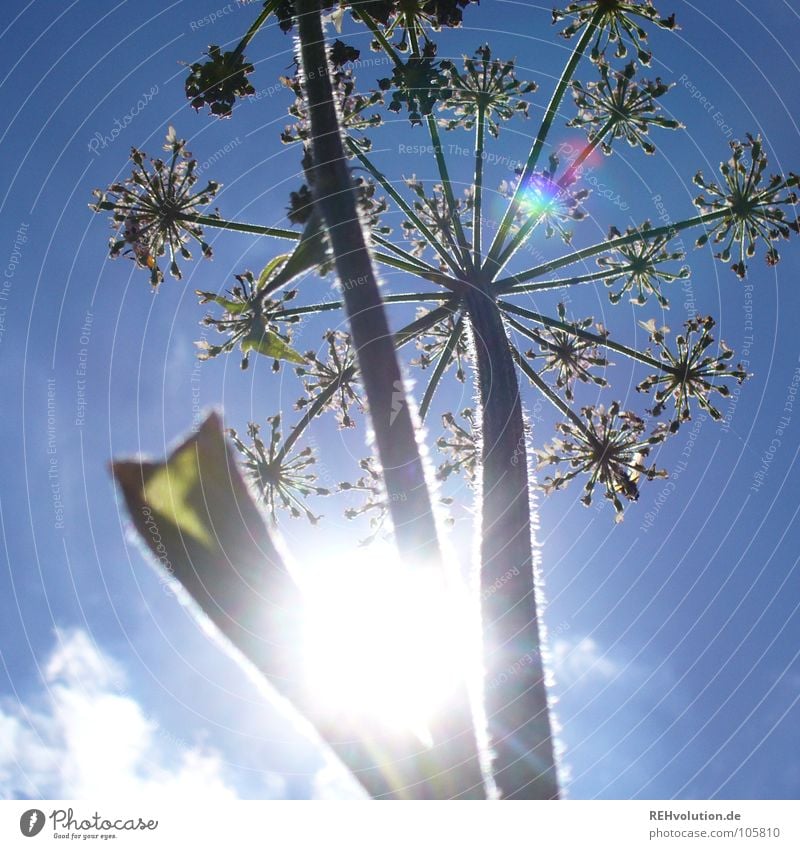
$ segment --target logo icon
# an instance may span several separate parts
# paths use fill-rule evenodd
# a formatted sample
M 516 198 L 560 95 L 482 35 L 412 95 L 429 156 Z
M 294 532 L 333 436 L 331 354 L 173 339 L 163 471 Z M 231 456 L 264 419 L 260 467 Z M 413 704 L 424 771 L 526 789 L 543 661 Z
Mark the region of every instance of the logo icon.
M 31 837 L 38 835 L 44 827 L 45 821 L 45 815 L 40 809 L 29 809 L 23 813 L 20 819 L 20 828 L 21 832 L 24 836 Z
M 402 409 L 405 399 L 405 394 L 403 385 L 401 380 L 395 380 L 393 386 L 393 390 L 391 402 L 390 427 L 394 424 L 395 419 Z

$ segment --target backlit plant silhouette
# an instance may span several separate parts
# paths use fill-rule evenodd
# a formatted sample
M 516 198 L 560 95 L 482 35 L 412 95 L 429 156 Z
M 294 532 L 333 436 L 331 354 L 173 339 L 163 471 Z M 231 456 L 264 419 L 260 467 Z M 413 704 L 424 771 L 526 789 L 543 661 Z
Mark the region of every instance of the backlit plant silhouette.
M 333 410 L 341 427 L 351 427 L 365 408 L 372 417 L 378 456 L 363 460 L 359 479 L 338 488 L 366 499 L 346 515 L 372 517 L 373 531 L 394 525 L 401 550 L 409 521 L 429 522 L 430 505 L 423 477 L 402 485 L 386 441 L 393 432 L 400 446 L 411 432 L 392 431 L 402 385 L 387 369 L 383 383 L 371 381 L 363 351 L 380 332 L 375 304 L 357 301 L 376 289 L 367 258 L 366 275 L 352 258 L 362 232 L 374 263 L 403 273 L 404 289 L 382 288 L 383 306 L 418 304 L 418 315 L 390 337 L 422 386 L 416 415 L 432 430 L 431 445 L 440 449 L 439 480 L 461 473 L 475 489 L 481 524 L 480 567 L 483 664 L 487 682 L 483 701 L 492 759 L 477 790 L 469 778 L 438 790 L 365 782 L 372 795 L 488 795 L 494 785 L 505 798 L 557 798 L 559 794 L 537 612 L 530 487 L 535 456 L 546 492 L 583 480 L 582 501 L 588 505 L 599 493 L 612 504 L 611 515 L 620 521 L 643 482 L 665 474 L 654 459 L 658 448 L 698 408 L 719 419 L 711 399 L 747 377 L 706 316 L 691 318 L 673 342 L 648 310 L 667 307 L 671 286 L 689 276 L 678 234 L 690 230 L 741 278 L 760 247 L 768 264 L 779 261 L 777 244 L 799 228 L 795 213 L 797 175 L 770 175 L 761 141 L 753 136 L 732 143 L 719 180 L 698 174 L 697 214 L 661 227 L 645 221 L 622 232 L 608 221 L 608 238 L 578 249 L 572 244 L 591 192 L 582 183 L 585 163 L 596 151 L 611 156 L 623 143 L 652 155 L 661 134 L 682 127 L 662 110 L 671 86 L 646 75 L 648 30 L 676 28 L 675 16 L 662 16 L 650 2 L 575 2 L 552 14 L 560 35 L 571 43 L 571 53 L 554 86 L 519 79 L 514 61 L 497 58 L 487 43 L 459 61 L 440 57 L 438 40 L 469 13 L 470 0 L 283 1 L 267 3 L 239 46 L 228 54 L 211 45 L 208 61 L 193 64 L 185 88 L 193 106 L 224 118 L 252 91 L 244 48 L 274 14 L 283 30 L 299 33 L 296 75 L 285 78 L 290 122 L 280 140 L 296 146 L 306 180 L 286 198 L 290 229 L 226 220 L 222 212 L 206 210 L 218 186 L 194 191 L 196 163 L 171 128 L 162 160 L 133 151 L 134 175 L 98 196 L 94 209 L 113 212 L 112 256 L 128 254 L 160 285 L 162 258 L 168 253 L 171 276 L 180 277 L 177 258 L 190 259 L 187 244 L 196 240 L 207 257 L 203 229 L 219 228 L 290 243 L 257 276 L 243 270 L 233 288 L 198 293 L 210 310 L 205 321 L 222 336 L 218 344 L 203 343 L 201 357 L 216 357 L 240 348 L 245 368 L 252 353 L 293 364 L 299 380 L 298 422 L 265 409 L 266 436 L 257 422 L 247 425 L 247 436 L 231 433 L 251 483 L 275 520 L 281 510 L 317 523 L 317 497 L 336 497 L 315 482 L 315 451 L 302 440 L 315 417 Z M 372 140 L 401 115 L 426 136 L 439 174 L 435 183 L 383 170 L 372 153 Z M 603 286 L 612 305 L 630 301 L 640 313 L 650 344 L 644 351 L 616 341 L 594 318 L 570 315 L 563 292 L 575 286 Z M 501 138 L 504 122 L 527 118 L 533 101 L 549 97 L 526 159 L 501 187 L 486 185 L 487 146 Z M 324 43 L 320 11 L 339 29 L 345 17 L 367 30 L 374 50 L 382 54 L 391 71 L 381 79 L 355 79 L 359 51 L 338 39 Z M 327 331 L 323 355 L 296 351 L 292 336 L 303 319 L 347 308 L 352 332 Z M 475 381 L 475 408 L 444 415 L 442 432 L 427 416 L 446 376 Z M 607 368 L 623 358 L 637 370 L 647 410 L 625 410 L 616 399 Z M 466 190 L 457 188 L 442 138 L 448 132 L 470 140 L 474 156 L 473 180 Z M 562 416 L 555 438 L 529 433 L 523 409 L 536 392 Z M 535 233 L 564 243 L 562 255 L 530 265 L 519 259 Z M 586 132 L 584 146 L 566 162 L 557 155 L 560 127 Z M 457 770 L 458 754 L 448 755 L 447 733 L 433 749 L 436 770 Z M 487 196 L 499 192 L 509 199 L 500 222 L 487 219 Z M 318 278 L 337 268 L 339 294 L 321 301 Z M 360 177 L 336 179 L 338 142 Z M 576 407 L 576 384 L 590 385 L 605 401 Z M 380 756 L 364 751 L 347 762 L 381 766 Z M 549 292 L 553 305 L 547 313 L 531 308 L 533 294 L 541 304 Z M 416 512 L 408 512 L 421 487 L 426 493 Z M 351 213 L 337 204 L 352 195 Z M 401 226 L 389 230 L 387 211 Z

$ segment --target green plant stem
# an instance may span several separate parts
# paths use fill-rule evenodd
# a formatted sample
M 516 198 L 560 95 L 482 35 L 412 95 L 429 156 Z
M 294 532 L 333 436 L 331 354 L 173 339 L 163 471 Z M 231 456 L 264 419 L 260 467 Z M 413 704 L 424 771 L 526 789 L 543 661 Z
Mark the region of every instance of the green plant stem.
M 625 269 L 604 269 L 596 272 L 537 283 L 532 283 L 515 285 L 518 277 L 512 276 L 496 282 L 494 287 L 497 295 L 526 293 L 564 288 L 585 283 L 606 279 L 625 273 Z
M 422 274 L 440 274 L 439 270 L 435 267 L 413 255 L 404 249 L 396 245 L 389 240 L 372 233 L 371 238 L 374 243 L 390 251 L 406 261 L 406 265 L 409 270 L 413 269 Z
M 410 293 L 382 296 L 385 303 L 400 303 L 404 302 L 417 303 L 435 302 L 448 300 L 450 296 L 444 293 Z M 281 318 L 297 315 L 309 314 L 340 309 L 344 307 L 344 301 L 331 301 L 321 303 L 291 308 L 282 311 L 277 317 Z
M 241 222 L 230 221 L 214 216 L 195 214 L 180 214 L 175 216 L 180 220 L 198 224 L 204 226 L 259 235 L 263 235 L 293 240 L 300 240 L 302 232 L 285 229 L 268 227 Z M 103 210 L 114 211 L 116 207 L 113 203 L 106 201 L 97 204 L 97 210 Z
M 446 201 L 449 207 L 450 217 L 458 245 L 458 249 L 464 271 L 468 271 L 471 266 L 470 249 L 467 242 L 460 217 L 457 213 L 457 206 L 446 162 L 443 151 L 440 137 L 434 116 L 429 114 L 426 119 L 439 172 L 441 178 Z
M 559 186 L 563 187 L 568 185 L 572 182 L 576 173 L 583 163 L 602 142 L 608 132 L 615 126 L 618 121 L 617 116 L 612 116 L 592 138 L 583 149 L 579 155 L 570 163 L 566 171 L 559 181 Z
M 403 346 L 423 332 L 436 324 L 458 309 L 460 303 L 460 299 L 452 296 L 449 300 L 437 308 L 415 320 L 401 330 L 396 333 L 394 339 L 395 345 L 398 349 Z
M 409 39 L 411 50 L 411 55 L 417 58 L 421 58 L 421 52 L 419 48 L 419 42 L 415 26 L 408 26 L 407 30 L 409 35 Z
M 549 273 L 583 260 L 627 245 L 637 241 L 648 241 L 664 236 L 671 238 L 681 231 L 713 222 L 731 214 L 728 209 L 725 209 L 699 215 L 681 222 L 647 230 L 641 230 L 593 245 L 579 250 L 560 258 L 518 273 L 513 276 L 514 281 L 521 283 Z
M 425 236 L 431 246 L 456 275 L 462 274 L 459 266 L 453 259 L 450 253 L 419 217 L 413 209 L 386 178 L 380 170 L 376 168 L 366 155 L 361 151 L 352 139 L 346 138 L 345 143 L 349 151 L 354 155 L 398 205 L 418 231 Z
M 261 27 L 280 4 L 280 0 L 269 0 L 264 6 L 262 11 L 255 20 L 237 46 L 234 52 L 241 56 L 252 39 L 260 29 Z
M 485 267 L 491 271 L 507 237 L 511 225 L 520 206 L 520 195 L 523 187 L 534 171 L 548 134 L 570 82 L 574 72 L 604 13 L 600 8 L 584 29 L 564 69 L 549 103 L 542 123 L 534 141 L 523 171 L 511 201 L 502 220 L 489 251 Z
M 592 342 L 609 350 L 617 351 L 625 356 L 661 371 L 664 370 L 664 364 L 653 358 L 634 349 L 629 348 L 623 344 L 614 342 L 604 336 L 587 331 L 572 324 L 548 317 L 530 310 L 525 309 L 505 301 L 498 300 L 498 306 L 506 312 L 526 318 L 547 327 L 564 331 L 579 338 Z
M 394 268 L 425 278 L 424 275 L 436 272 L 429 272 L 419 266 L 413 265 L 403 260 L 378 251 L 374 251 L 373 256 L 376 261 L 387 266 Z
M 269 227 L 241 222 L 227 220 L 213 216 L 194 214 L 196 215 L 183 215 L 177 216 L 182 220 L 203 226 L 264 236 L 268 236 L 299 241 L 302 236 L 302 232 L 285 229 Z
M 473 219 L 473 264 L 475 268 L 480 268 L 482 263 L 482 197 L 483 163 L 485 144 L 485 126 L 486 120 L 483 102 L 479 104 L 476 126 L 475 159 L 474 194 Z
M 521 370 L 539 390 L 565 417 L 569 419 L 584 432 L 588 430 L 585 424 L 563 400 L 558 396 L 525 359 L 521 353 L 516 347 L 512 346 L 511 349 L 513 358 Z M 510 324 L 519 328 L 518 323 L 511 321 Z
M 466 302 L 472 333 L 481 412 L 482 458 L 480 572 L 485 702 L 495 781 L 504 799 L 555 799 L 559 794 L 537 612 L 525 429 L 516 372 L 503 320 L 494 300 L 483 287 L 477 285 L 467 289 Z
M 438 359 L 420 405 L 419 413 L 420 419 L 423 423 L 441 378 L 446 370 L 463 332 L 464 318 L 460 315 Z
M 402 67 L 403 61 L 383 34 L 380 29 L 377 23 L 365 10 L 356 8 L 355 10 L 360 18 L 370 30 L 375 39 L 396 67 Z
M 353 365 L 343 371 L 340 376 L 323 389 L 313 400 L 301 419 L 293 428 L 276 455 L 276 462 L 280 463 L 288 453 L 306 428 L 316 416 L 320 414 L 328 402 L 336 393 L 344 382 L 353 378 L 356 373 L 356 367 Z

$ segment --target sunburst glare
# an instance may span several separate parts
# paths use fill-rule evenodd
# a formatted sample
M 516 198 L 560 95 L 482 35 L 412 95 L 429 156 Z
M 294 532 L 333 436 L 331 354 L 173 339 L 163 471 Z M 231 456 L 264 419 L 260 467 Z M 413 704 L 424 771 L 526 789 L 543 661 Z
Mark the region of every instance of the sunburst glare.
M 424 741 L 429 743 L 427 727 L 433 715 L 446 707 L 478 653 L 464 589 L 445 582 L 438 571 L 401 562 L 389 544 L 377 543 L 367 548 L 349 551 L 333 559 L 327 557 L 302 582 L 306 602 L 304 636 L 305 676 L 329 714 L 353 720 L 377 718 L 388 727 L 413 731 Z

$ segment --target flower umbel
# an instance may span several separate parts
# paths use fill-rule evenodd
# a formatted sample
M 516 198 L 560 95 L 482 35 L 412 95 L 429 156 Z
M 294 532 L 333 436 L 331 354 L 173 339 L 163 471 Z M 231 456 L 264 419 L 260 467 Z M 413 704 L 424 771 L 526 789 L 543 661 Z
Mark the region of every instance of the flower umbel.
M 450 78 L 452 96 L 444 108 L 452 108 L 455 114 L 453 119 L 440 120 L 440 124 L 447 129 L 462 127 L 469 130 L 473 128 L 480 114 L 484 114 L 488 131 L 495 139 L 499 134 L 499 121 L 508 120 L 517 114 L 528 115 L 529 103 L 521 96 L 534 92 L 537 87 L 536 83 L 519 81 L 516 77 L 514 60 L 502 62 L 496 58 L 492 59 L 489 45 L 484 45 L 477 50 L 473 58 L 464 58 L 464 73 L 459 72 L 454 64 L 449 62 L 443 64 Z
M 527 181 L 521 192 L 521 202 L 515 218 L 515 226 L 519 227 L 532 217 L 545 224 L 545 237 L 550 238 L 558 232 L 565 244 L 570 244 L 572 239 L 572 231 L 565 228 L 566 221 L 581 221 L 588 215 L 581 205 L 590 196 L 590 190 L 586 189 L 573 190 L 555 177 L 559 164 L 559 157 L 554 154 L 549 157 L 548 169 L 535 172 Z M 499 187 L 499 193 L 509 199 L 513 197 L 515 190 L 515 184 L 509 181 L 503 181 Z M 516 169 L 517 175 L 521 174 L 521 169 Z
M 697 247 L 705 245 L 710 239 L 717 245 L 724 245 L 716 257 L 727 263 L 731 258 L 734 244 L 738 245 L 738 259 L 730 266 L 741 279 L 746 275 L 745 259 L 754 256 L 757 242 L 762 240 L 767 247 L 766 260 L 768 265 L 776 265 L 780 257 L 775 245 L 781 239 L 788 239 L 791 231 L 800 234 L 800 224 L 795 212 L 793 221 L 789 219 L 783 207 L 797 205 L 798 197 L 795 190 L 800 183 L 800 178 L 791 171 L 787 177 L 773 174 L 763 186 L 764 173 L 768 163 L 760 137 L 748 134 L 746 142 L 731 141 L 732 157 L 720 165 L 724 186 L 706 182 L 701 172 L 696 174 L 693 181 L 708 194 L 698 196 L 694 202 L 704 213 L 726 211 L 726 215 L 711 224 L 710 231 L 697 240 Z
M 605 279 L 606 286 L 613 286 L 622 279 L 622 285 L 618 292 L 609 292 L 609 298 L 612 303 L 619 303 L 625 293 L 630 291 L 632 304 L 642 305 L 646 303 L 648 294 L 654 295 L 660 305 L 666 309 L 670 304 L 661 291 L 661 283 L 669 283 L 675 280 L 688 278 L 690 273 L 687 265 L 674 272 L 661 267 L 664 263 L 684 260 L 685 254 L 681 251 L 670 251 L 666 248 L 670 240 L 670 236 L 661 236 L 654 239 L 647 238 L 647 231 L 652 230 L 652 224 L 646 220 L 639 228 L 628 228 L 625 235 L 642 234 L 643 238 L 614 249 L 620 258 L 612 256 L 600 256 L 596 262 L 602 268 L 618 272 Z M 613 226 L 609 233 L 609 239 L 614 239 L 623 235 Z
M 649 480 L 668 475 L 665 471 L 643 465 L 652 446 L 663 441 L 669 432 L 665 426 L 659 424 L 650 436 L 645 436 L 645 422 L 631 412 L 620 412 L 619 404 L 615 401 L 609 409 L 591 406 L 583 408 L 584 423 L 577 416 L 556 426 L 563 436 L 554 438 L 544 449 L 536 452 L 539 462 L 538 468 L 550 465 L 566 464 L 568 469 L 556 472 L 545 480 L 543 487 L 547 493 L 559 489 L 582 472 L 589 475 L 581 501 L 588 507 L 591 503 L 594 488 L 598 483 L 605 487 L 605 497 L 614 504 L 618 521 L 622 520 L 623 505 L 620 496 L 630 501 L 636 501 L 639 495 L 638 480 L 643 475 Z
M 364 516 L 369 516 L 369 526 L 372 532 L 368 537 L 359 541 L 360 546 L 370 545 L 381 532 L 388 516 L 388 503 L 378 462 L 375 457 L 368 457 L 358 462 L 363 474 L 355 483 L 343 482 L 339 483 L 339 491 L 356 493 L 364 495 L 364 502 L 356 507 L 347 508 L 344 512 L 344 517 L 351 520 Z
M 248 369 L 250 353 L 254 351 L 274 358 L 273 370 L 278 371 L 280 359 L 301 363 L 305 360 L 289 347 L 290 338 L 285 325 L 299 321 L 298 315 L 282 316 L 285 304 L 297 295 L 297 290 L 284 290 L 279 299 L 266 299 L 261 296 L 258 284 L 250 270 L 235 276 L 239 284 L 229 291 L 227 297 L 209 292 L 197 291 L 201 304 L 213 302 L 223 308 L 223 314 L 218 319 L 207 315 L 203 321 L 204 325 L 215 327 L 217 331 L 227 335 L 228 339 L 221 345 L 212 345 L 205 341 L 196 343 L 200 351 L 199 358 L 205 360 L 231 352 L 238 343 L 243 355 L 241 369 Z
M 234 444 L 244 457 L 244 466 L 261 499 L 266 505 L 273 522 L 277 523 L 277 508 L 287 509 L 293 518 L 304 516 L 314 525 L 322 517 L 314 515 L 304 502 L 309 495 L 325 496 L 330 494 L 329 490 L 315 485 L 317 476 L 308 470 L 316 461 L 311 447 L 307 447 L 293 455 L 283 452 L 278 446 L 281 441 L 280 415 L 267 418 L 270 429 L 269 443 L 265 444 L 260 435 L 260 426 L 251 422 L 248 426 L 248 435 L 252 441 L 250 445 L 246 445 L 232 428 L 229 433 Z
M 573 94 L 579 114 L 566 125 L 573 127 L 590 127 L 589 141 L 594 142 L 602 128 L 606 128 L 601 145 L 604 152 L 610 155 L 614 138 L 625 138 L 631 147 L 639 146 L 649 155 L 657 149 L 647 136 L 651 125 L 673 130 L 681 127 L 680 122 L 660 116 L 657 100 L 672 88 L 657 78 L 654 83 L 646 80 L 637 83 L 634 79 L 636 71 L 635 65 L 631 61 L 622 72 L 612 71 L 605 62 L 599 65 L 601 80 L 585 86 L 578 81 L 573 82 Z
M 401 38 L 396 46 L 402 51 L 406 51 L 414 41 L 421 39 L 426 43 L 431 43 L 427 33 L 428 28 L 438 32 L 442 27 L 459 27 L 463 19 L 463 9 L 477 0 L 354 0 L 347 2 L 356 18 L 362 10 L 385 27 L 385 35 L 390 38 L 399 33 Z
M 185 140 L 177 139 L 174 128 L 170 127 L 164 148 L 170 155 L 167 160 L 149 158 L 150 168 L 146 164 L 146 154 L 132 147 L 131 158 L 135 167 L 129 179 L 112 184 L 106 193 L 95 189 L 96 203 L 89 206 L 96 212 L 112 210 L 112 225 L 119 233 L 110 240 L 110 257 L 115 258 L 123 254 L 130 255 L 138 266 L 149 270 L 151 283 L 155 287 L 164 279 L 158 260 L 169 250 L 171 275 L 179 280 L 182 276 L 177 260 L 178 255 L 187 260 L 192 256 L 186 245 L 192 239 L 198 242 L 204 257 L 211 258 L 212 250 L 204 240 L 202 227 L 191 220 L 199 208 L 208 204 L 219 190 L 219 184 L 210 180 L 201 191 L 195 192 L 197 163 L 185 149 Z
M 563 10 L 553 10 L 553 22 L 557 23 L 568 17 L 573 19 L 560 34 L 569 39 L 598 16 L 597 29 L 598 33 L 591 51 L 592 61 L 600 61 L 610 42 L 616 45 L 615 56 L 623 59 L 629 53 L 624 40 L 629 40 L 642 64 L 649 65 L 652 54 L 644 45 L 647 39 L 647 32 L 636 19 L 655 24 L 663 29 L 676 30 L 675 14 L 667 18 L 662 18 L 650 0 L 642 2 L 626 2 L 622 0 L 584 0 L 584 2 L 572 2 Z
M 436 324 L 417 340 L 417 347 L 420 352 L 419 357 L 411 360 L 411 364 L 425 369 L 437 362 L 439 357 L 443 355 L 456 328 L 457 318 L 451 314 L 443 321 Z M 456 362 L 456 369 L 455 376 L 458 381 L 463 383 L 465 379 L 464 361 L 469 359 L 470 355 L 466 332 L 460 334 L 450 355 L 450 360 Z M 417 311 L 417 318 L 422 318 L 429 310 L 422 309 Z
M 720 420 L 723 416 L 708 399 L 713 391 L 723 397 L 731 395 L 728 386 L 715 382 L 721 378 L 735 379 L 740 385 L 748 376 L 740 364 L 735 368 L 730 368 L 729 362 L 734 356 L 733 351 L 721 340 L 719 344 L 720 353 L 716 355 L 706 353 L 714 341 L 711 331 L 715 324 L 714 318 L 698 316 L 685 322 L 685 333 L 676 337 L 677 352 L 673 353 L 665 343 L 665 336 L 669 331 L 667 327 L 657 328 L 654 320 L 639 323 L 649 332 L 652 342 L 659 347 L 663 373 L 649 376 L 637 386 L 637 391 L 648 392 L 653 388 L 658 387 L 654 395 L 655 402 L 651 415 L 661 415 L 671 397 L 675 403 L 675 416 L 669 427 L 672 432 L 677 431 L 680 422 L 691 420 L 690 399 L 694 399 L 714 420 Z
M 381 79 L 378 84 L 382 90 L 392 89 L 392 98 L 387 109 L 394 112 L 401 112 L 405 103 L 412 126 L 422 124 L 422 117 L 431 114 L 435 103 L 450 99 L 452 93 L 449 76 L 444 66 L 435 60 L 435 46 L 430 42 L 425 46 L 430 54 L 421 56 L 410 56 L 406 61 L 395 66 L 392 78 Z
M 442 183 L 434 185 L 430 195 L 426 195 L 424 184 L 413 177 L 405 179 L 405 183 L 417 197 L 413 204 L 414 209 L 420 220 L 434 236 L 456 251 L 456 241 L 450 207 L 447 201 Z M 415 256 L 420 256 L 428 249 L 432 249 L 429 242 L 411 221 L 404 221 L 402 225 L 406 238 L 412 241 L 411 253 Z M 470 228 L 472 223 L 470 214 L 473 208 L 473 194 L 469 190 L 462 199 L 456 198 L 453 214 L 459 217 L 464 228 Z M 442 264 L 442 271 L 447 267 Z
M 590 382 L 600 386 L 607 386 L 608 382 L 604 377 L 591 373 L 592 368 L 605 368 L 609 361 L 601 355 L 595 343 L 562 329 L 536 328 L 529 328 L 525 334 L 538 343 L 541 354 L 537 354 L 531 349 L 526 354 L 530 359 L 544 357 L 543 372 L 551 371 L 555 373 L 557 387 L 564 390 L 565 396 L 570 401 L 574 399 L 573 386 L 576 379 L 586 383 Z M 574 323 L 575 328 L 584 330 L 594 324 L 594 319 L 590 317 Z M 558 318 L 565 322 L 566 314 L 564 304 L 558 303 Z
M 363 401 L 355 388 L 357 381 L 356 358 L 349 334 L 342 331 L 329 330 L 323 335 L 328 347 L 328 357 L 326 361 L 320 360 L 316 352 L 308 351 L 305 355 L 308 365 L 298 366 L 295 371 L 302 379 L 308 396 L 296 401 L 295 408 L 299 410 L 304 409 L 323 393 L 332 393 L 323 408 L 335 409 L 338 422 L 342 428 L 355 427 L 355 422 L 350 415 L 350 407 L 355 406 L 360 412 L 364 411 Z
M 468 408 L 461 411 L 461 417 L 466 423 L 467 427 L 460 425 L 450 411 L 442 416 L 442 422 L 447 434 L 438 438 L 436 444 L 440 451 L 451 456 L 437 468 L 437 479 L 444 481 L 453 474 L 463 473 L 470 484 L 475 484 L 480 464 L 479 429 L 476 418 L 476 412 L 472 409 Z
M 208 104 L 211 114 L 221 118 L 230 117 L 236 98 L 254 94 L 255 90 L 247 78 L 255 68 L 237 51 L 221 52 L 217 45 L 210 45 L 208 51 L 209 59 L 203 63 L 193 63 L 190 67 L 190 73 L 185 83 L 186 96 L 191 100 L 192 107 L 198 111 Z

